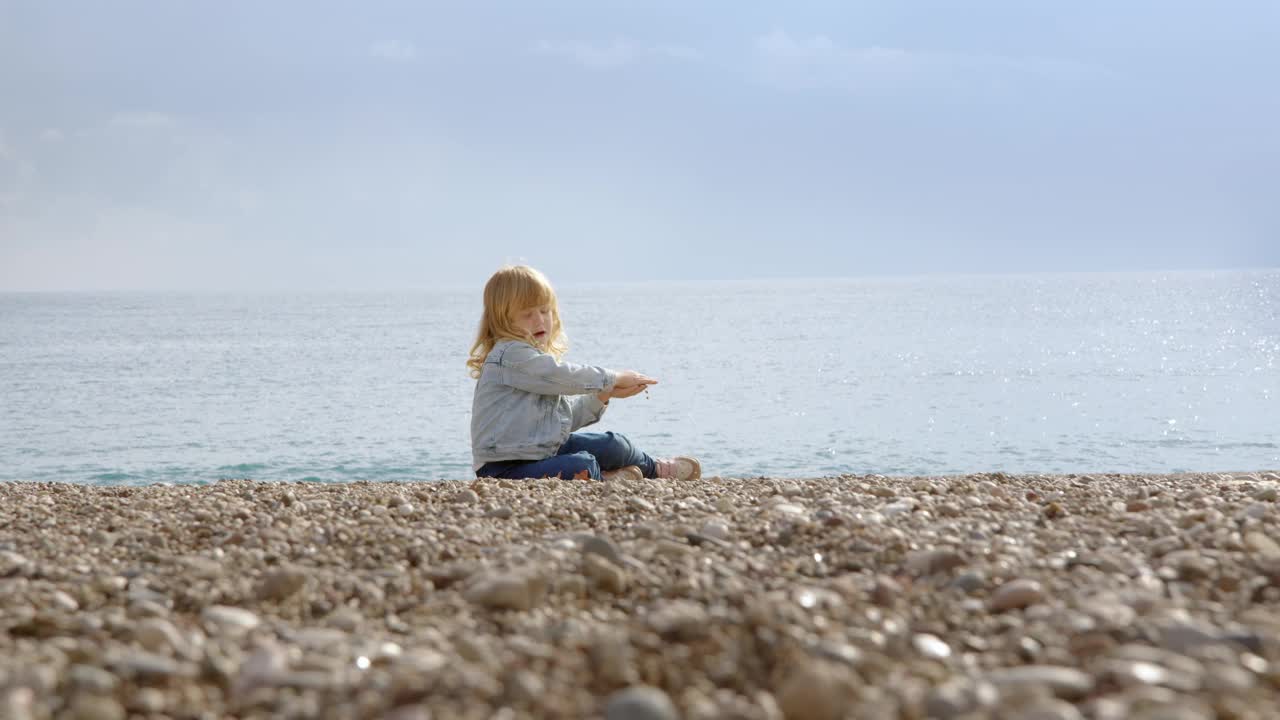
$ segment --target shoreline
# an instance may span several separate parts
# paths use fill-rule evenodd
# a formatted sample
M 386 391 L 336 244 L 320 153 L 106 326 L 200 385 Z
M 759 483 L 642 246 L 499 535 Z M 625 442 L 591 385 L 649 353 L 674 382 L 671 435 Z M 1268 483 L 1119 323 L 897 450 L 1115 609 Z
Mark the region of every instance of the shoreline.
M 230 479 L 205 485 L 96 486 L 59 483 L 0 482 L 0 716 L 20 719 L 158 717 L 487 718 L 491 717 L 736 718 L 1261 718 L 1280 703 L 1280 471 L 1222 473 L 1045 475 L 981 474 L 943 477 L 711 478 L 687 483 L 482 480 L 328 484 Z

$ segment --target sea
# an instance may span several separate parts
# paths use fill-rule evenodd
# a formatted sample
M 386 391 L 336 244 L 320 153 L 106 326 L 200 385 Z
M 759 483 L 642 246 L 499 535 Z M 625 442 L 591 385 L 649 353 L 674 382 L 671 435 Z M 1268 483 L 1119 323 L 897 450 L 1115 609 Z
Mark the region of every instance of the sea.
M 1242 471 L 1280 468 L 1280 270 L 968 276 L 621 284 L 560 284 L 558 291 L 573 362 L 642 371 L 660 380 L 647 394 L 615 401 L 594 431 L 621 431 L 652 455 L 695 454 L 709 476 L 798 478 L 847 474 L 932 475 L 984 472 L 1055 473 Z M 471 478 L 469 423 L 473 385 L 464 364 L 481 312 L 480 287 L 361 293 L 0 293 L 0 480 L 119 485 L 209 483 L 226 478 L 310 482 L 415 481 Z

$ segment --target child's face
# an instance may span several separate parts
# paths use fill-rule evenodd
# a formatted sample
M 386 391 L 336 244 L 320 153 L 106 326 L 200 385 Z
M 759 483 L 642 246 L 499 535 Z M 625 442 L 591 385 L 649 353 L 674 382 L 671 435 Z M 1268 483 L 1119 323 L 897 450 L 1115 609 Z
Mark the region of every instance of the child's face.
M 524 309 L 516 313 L 513 319 L 516 327 L 533 337 L 535 342 L 539 346 L 545 346 L 552 328 L 552 308 L 549 304 Z

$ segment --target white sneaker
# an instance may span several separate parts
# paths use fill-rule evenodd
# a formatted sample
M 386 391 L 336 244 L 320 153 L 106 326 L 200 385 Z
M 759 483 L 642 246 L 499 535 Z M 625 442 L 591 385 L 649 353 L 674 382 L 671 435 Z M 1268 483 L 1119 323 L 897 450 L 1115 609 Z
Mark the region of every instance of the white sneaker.
M 655 459 L 657 477 L 662 479 L 695 480 L 701 477 L 701 464 L 696 458 L 688 456 L 677 456 L 669 459 Z
M 637 481 L 643 479 L 643 472 L 638 466 L 630 465 L 615 470 L 607 471 L 602 471 L 601 476 L 603 480 L 610 481 Z

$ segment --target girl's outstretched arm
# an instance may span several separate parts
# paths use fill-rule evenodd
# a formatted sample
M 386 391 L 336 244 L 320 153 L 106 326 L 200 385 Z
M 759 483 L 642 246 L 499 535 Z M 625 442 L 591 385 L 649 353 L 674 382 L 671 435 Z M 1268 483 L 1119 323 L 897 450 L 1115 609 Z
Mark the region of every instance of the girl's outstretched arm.
M 499 359 L 503 383 L 524 391 L 546 395 L 576 395 L 606 392 L 613 389 L 619 379 L 620 373 L 596 366 L 580 365 L 560 360 L 527 344 L 517 343 L 508 347 Z

